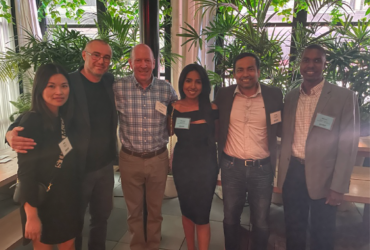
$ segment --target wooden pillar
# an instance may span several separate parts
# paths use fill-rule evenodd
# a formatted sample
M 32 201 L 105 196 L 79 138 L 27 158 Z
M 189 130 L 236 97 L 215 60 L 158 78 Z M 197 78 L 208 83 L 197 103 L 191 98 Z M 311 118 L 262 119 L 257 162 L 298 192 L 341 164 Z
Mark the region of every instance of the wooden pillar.
M 39 22 L 40 29 L 43 36 L 45 35 L 47 28 L 46 17 L 42 18 Z M 41 0 L 36 0 L 36 5 L 38 9 L 40 5 L 41 4 L 43 4 L 39 1 Z M 43 15 L 45 16 L 45 11 L 43 11 Z
M 171 43 L 171 30 L 172 26 L 171 17 L 170 15 L 166 15 L 164 18 L 166 25 L 164 29 L 165 29 L 165 41 L 164 39 L 165 46 L 168 46 L 170 51 L 172 50 Z M 168 65 L 165 66 L 165 79 L 171 82 L 171 61 L 166 61 L 164 62 Z M 166 0 L 167 2 L 171 4 L 171 0 Z
M 295 30 L 298 24 L 303 24 L 303 26 L 307 26 L 307 11 L 303 10 L 302 10 L 297 13 L 296 17 L 293 17 L 292 26 L 291 38 L 290 55 L 289 61 L 291 62 L 297 59 L 296 58 L 297 51 L 293 37 L 295 36 Z M 297 5 L 297 2 L 295 0 L 294 6 L 295 6 Z M 295 11 L 295 7 L 294 8 L 294 12 Z
M 96 0 L 97 15 L 97 23 L 100 28 L 102 27 L 102 23 L 99 17 L 99 13 L 103 13 L 106 12 L 107 9 L 106 8 L 104 3 L 100 0 Z M 106 0 L 103 1 L 106 2 Z
M 153 70 L 153 74 L 155 77 L 159 77 L 159 0 L 139 0 L 139 5 L 140 27 L 140 39 L 141 43 L 148 45 L 152 49 L 156 63 L 155 69 Z

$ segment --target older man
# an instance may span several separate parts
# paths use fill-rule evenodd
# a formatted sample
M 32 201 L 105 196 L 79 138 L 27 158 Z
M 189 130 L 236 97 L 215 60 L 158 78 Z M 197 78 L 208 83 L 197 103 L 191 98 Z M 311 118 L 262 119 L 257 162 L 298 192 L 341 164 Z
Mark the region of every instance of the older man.
M 310 249 L 327 250 L 333 250 L 336 213 L 337 206 L 341 203 L 344 193 L 348 192 L 350 177 L 355 161 L 359 137 L 359 109 L 356 96 L 353 91 L 331 84 L 324 79 L 323 75 L 326 59 L 325 49 L 317 45 L 310 45 L 304 50 L 300 67 L 300 71 L 303 77 L 303 82 L 300 87 L 295 89 L 288 93 L 285 100 L 281 152 L 279 164 L 278 185 L 282 190 L 284 206 L 286 230 L 287 250 L 304 250 L 306 246 L 306 231 L 308 227 L 309 211 L 311 221 L 310 225 L 311 239 Z
M 86 46 L 82 53 L 82 56 L 85 62 L 83 67 L 70 75 L 71 83 L 74 89 L 76 102 L 76 128 L 79 133 L 79 138 L 77 147 L 81 147 L 80 165 L 85 177 L 82 183 L 83 201 L 83 212 L 85 211 L 88 203 L 91 217 L 88 246 L 89 250 L 104 250 L 107 230 L 107 221 L 110 215 L 112 208 L 112 201 L 114 181 L 113 174 L 113 165 L 116 155 L 116 137 L 117 117 L 112 86 L 114 79 L 112 74 L 107 73 L 111 58 L 112 52 L 110 46 L 102 40 L 92 40 Z M 17 132 L 23 129 L 17 126 L 19 119 L 9 129 L 16 127 L 11 131 L 7 132 L 6 138 L 12 148 L 16 151 L 22 153 L 27 153 L 27 150 L 32 150 L 34 143 L 32 139 L 28 138 L 19 137 Z M 81 237 L 76 239 L 76 248 L 81 250 L 82 242 Z
M 119 163 L 122 182 L 122 187 L 128 210 L 128 224 L 131 237 L 130 250 L 158 250 L 160 243 L 161 224 L 162 220 L 161 209 L 169 163 L 167 150 L 168 134 L 166 124 L 166 108 L 168 104 L 177 100 L 176 93 L 170 84 L 153 76 L 152 72 L 155 66 L 155 61 L 152 51 L 147 45 L 139 44 L 133 48 L 129 62 L 134 75 L 117 80 L 113 86 L 119 118 L 120 128 L 120 137 L 122 144 Z M 146 201 L 148 213 L 147 220 L 146 241 L 144 235 L 143 218 L 144 188 L 146 193 Z

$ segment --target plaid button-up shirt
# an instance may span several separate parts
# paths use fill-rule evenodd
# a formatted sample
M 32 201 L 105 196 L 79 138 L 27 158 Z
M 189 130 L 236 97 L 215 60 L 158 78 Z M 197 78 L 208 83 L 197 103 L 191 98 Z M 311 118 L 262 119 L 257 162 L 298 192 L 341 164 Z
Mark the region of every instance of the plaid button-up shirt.
M 305 160 L 305 150 L 306 142 L 312 118 L 318 102 L 319 98 L 321 94 L 325 79 L 324 80 L 311 89 L 310 95 L 307 95 L 302 88 L 302 84 L 300 87 L 300 95 L 298 100 L 298 104 L 296 112 L 295 126 L 294 137 L 292 147 L 292 152 L 293 156 L 298 157 Z
M 161 149 L 167 144 L 168 140 L 167 121 L 166 116 L 155 109 L 156 102 L 158 101 L 166 106 L 178 99 L 176 92 L 170 84 L 165 81 L 153 77 L 151 84 L 144 90 L 133 75 L 116 80 L 113 87 L 119 119 L 119 128 L 120 139 L 123 147 L 132 151 L 141 153 L 146 152 L 150 152 Z

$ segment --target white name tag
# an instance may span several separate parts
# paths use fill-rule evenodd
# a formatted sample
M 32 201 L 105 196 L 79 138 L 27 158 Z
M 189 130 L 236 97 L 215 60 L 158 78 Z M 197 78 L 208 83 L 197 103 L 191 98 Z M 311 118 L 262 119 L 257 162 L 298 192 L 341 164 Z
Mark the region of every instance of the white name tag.
M 328 116 L 318 113 L 317 114 L 316 118 L 314 122 L 314 126 L 320 127 L 329 130 L 331 130 L 335 119 L 336 118 Z
M 66 156 L 72 149 L 72 145 L 71 145 L 69 140 L 68 137 L 66 138 L 59 143 L 59 146 L 61 150 L 63 155 Z
M 1 163 L 5 163 L 11 161 L 11 158 L 3 158 L 5 159 L 1 159 L 0 162 Z
M 0 159 L 3 159 L 8 157 L 10 155 L 0 155 Z
M 157 111 L 164 115 L 166 115 L 167 111 L 167 109 L 166 105 L 165 105 L 158 101 L 156 101 L 155 108 Z
M 270 115 L 271 125 L 281 122 L 281 111 L 276 111 L 278 112 L 270 113 Z
M 175 128 L 180 129 L 189 129 L 190 127 L 190 123 L 191 119 L 189 118 L 185 118 L 177 117 L 176 120 L 175 124 Z

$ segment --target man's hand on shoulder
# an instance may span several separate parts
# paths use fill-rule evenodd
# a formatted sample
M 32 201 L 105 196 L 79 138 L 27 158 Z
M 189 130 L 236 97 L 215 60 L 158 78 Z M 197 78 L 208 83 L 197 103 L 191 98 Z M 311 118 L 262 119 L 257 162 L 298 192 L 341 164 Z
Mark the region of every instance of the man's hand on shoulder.
M 32 150 L 36 144 L 33 139 L 24 137 L 18 136 L 18 133 L 24 129 L 23 127 L 16 127 L 12 130 L 7 132 L 6 135 L 6 139 L 11 148 L 18 153 L 27 153 L 27 150 Z
M 340 205 L 343 200 L 344 193 L 343 195 L 343 193 L 339 193 L 335 191 L 331 190 L 330 191 L 326 199 L 326 204 L 334 206 L 336 206 Z

